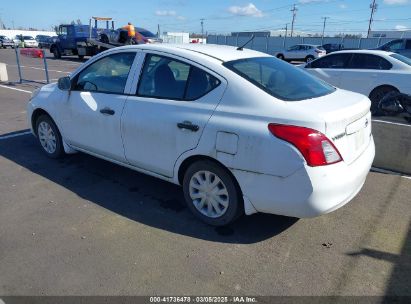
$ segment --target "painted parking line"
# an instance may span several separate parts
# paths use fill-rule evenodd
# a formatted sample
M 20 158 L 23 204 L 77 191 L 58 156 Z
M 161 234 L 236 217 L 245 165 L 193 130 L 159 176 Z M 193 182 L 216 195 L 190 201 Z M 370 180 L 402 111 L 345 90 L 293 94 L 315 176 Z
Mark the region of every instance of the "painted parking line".
M 3 140 L 17 137 L 24 136 L 32 133 L 31 132 L 30 130 L 22 130 L 24 131 L 20 131 L 13 133 L 5 135 L 0 135 L 0 140 Z
M 379 173 L 395 175 L 399 176 L 406 179 L 410 179 L 411 181 L 411 176 L 400 174 L 402 173 L 392 171 L 390 170 L 382 169 L 374 167 L 373 168 L 372 166 L 371 171 Z
M 19 67 L 23 68 L 28 68 L 32 69 L 46 71 L 44 70 L 46 69 L 37 67 L 25 66 L 22 65 Z M 65 73 L 67 74 L 71 73 L 69 71 L 65 71 L 57 70 L 48 69 L 49 73 L 50 72 Z M 8 64 L 8 66 L 14 67 L 18 67 L 17 65 L 12 65 Z
M 376 122 L 388 124 L 402 126 L 410 126 L 410 124 L 403 123 L 393 122 L 382 120 L 376 120 L 374 119 L 371 121 Z
M 5 88 L 12 90 L 13 90 L 26 93 L 31 94 L 32 94 L 32 91 L 25 90 L 12 87 L 4 85 L 0 85 L 0 87 Z

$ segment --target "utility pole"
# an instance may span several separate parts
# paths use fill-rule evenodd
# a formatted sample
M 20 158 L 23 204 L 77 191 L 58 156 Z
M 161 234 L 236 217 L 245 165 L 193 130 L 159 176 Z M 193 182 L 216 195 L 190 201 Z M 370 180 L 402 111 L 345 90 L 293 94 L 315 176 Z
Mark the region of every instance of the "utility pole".
M 328 18 L 329 20 L 329 17 L 322 17 L 323 20 L 324 18 L 323 29 L 322 34 L 321 45 L 323 45 L 324 36 L 325 32 L 326 22 Z
M 296 8 L 296 4 L 294 4 L 292 9 L 291 10 L 292 14 L 293 12 L 292 20 L 291 29 L 291 33 L 290 37 L 293 37 L 294 27 L 295 20 L 298 9 Z
M 200 43 L 203 43 L 204 39 L 204 20 L 206 19 L 202 18 L 200 19 L 201 23 L 201 32 L 202 42 Z
M 284 30 L 285 28 L 285 33 L 283 41 L 283 47 L 284 49 L 286 45 L 286 41 L 288 32 L 288 24 L 287 22 L 285 26 Z
M 369 21 L 369 25 L 367 34 L 367 38 L 369 38 L 370 33 L 373 20 L 374 15 L 377 9 L 378 5 L 376 2 L 376 0 L 373 0 L 372 4 L 370 5 L 371 13 Z
M 158 27 L 157 38 L 160 38 L 161 33 L 160 30 L 160 24 L 158 24 Z

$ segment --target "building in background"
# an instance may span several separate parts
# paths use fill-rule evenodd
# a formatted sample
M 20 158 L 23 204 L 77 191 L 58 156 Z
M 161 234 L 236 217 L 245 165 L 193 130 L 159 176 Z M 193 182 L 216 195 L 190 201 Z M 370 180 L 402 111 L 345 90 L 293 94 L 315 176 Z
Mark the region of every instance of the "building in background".
M 407 38 L 411 38 L 411 30 L 398 30 L 396 31 L 371 31 L 370 34 L 370 38 L 389 38 L 396 39 Z

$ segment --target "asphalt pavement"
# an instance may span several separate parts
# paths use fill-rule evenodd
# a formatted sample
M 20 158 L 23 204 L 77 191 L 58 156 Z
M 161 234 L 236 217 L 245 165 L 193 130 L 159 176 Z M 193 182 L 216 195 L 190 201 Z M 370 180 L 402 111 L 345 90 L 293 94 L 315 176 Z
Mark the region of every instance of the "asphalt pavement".
M 351 203 L 333 213 L 316 218 L 299 220 L 280 216 L 258 214 L 242 218 L 230 227 L 214 228 L 203 224 L 194 218 L 186 207 L 179 187 L 81 153 L 58 160 L 48 159 L 42 152 L 34 137 L 27 132 L 25 108 L 32 91 L 44 83 L 45 77 L 41 59 L 21 57 L 24 78 L 35 82 L 18 83 L 14 50 L 0 50 L 0 62 L 7 63 L 10 83 L 0 83 L 0 295 L 255 295 L 367 295 L 372 296 L 411 295 L 411 179 L 400 175 L 371 172 L 362 191 Z M 47 59 L 51 78 L 56 79 L 76 69 L 83 62 L 73 57 L 61 60 Z

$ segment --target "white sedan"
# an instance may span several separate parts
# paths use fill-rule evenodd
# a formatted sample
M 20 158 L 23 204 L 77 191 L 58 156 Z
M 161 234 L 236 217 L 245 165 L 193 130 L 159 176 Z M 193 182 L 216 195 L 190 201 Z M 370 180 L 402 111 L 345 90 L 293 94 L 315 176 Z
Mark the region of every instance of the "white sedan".
M 250 50 L 239 50 L 233 47 L 209 45 L 140 45 L 115 48 L 93 57 L 68 77 L 60 78 L 58 84 L 46 85 L 34 93 L 28 105 L 28 122 L 43 151 L 52 159 L 80 151 L 182 186 L 188 207 L 198 218 L 211 225 L 226 225 L 244 213 L 249 214 L 260 212 L 297 217 L 313 217 L 333 211 L 349 202 L 362 188 L 374 158 L 375 151 L 371 128 L 370 101 L 365 96 L 335 88 L 284 62 L 266 54 Z
M 383 97 L 392 92 L 399 92 L 411 95 L 411 59 L 395 53 L 382 51 L 370 50 L 351 50 L 336 52 L 314 61 L 305 65 L 305 69 L 312 74 L 339 88 L 361 93 L 369 97 L 372 102 L 371 110 L 375 115 L 378 111 L 378 104 Z
M 326 55 L 326 50 L 321 46 L 317 45 L 303 44 L 298 44 L 300 45 L 295 45 L 289 48 L 279 52 L 276 55 L 277 58 L 288 61 L 304 61 L 308 63 L 318 58 L 320 58 Z

